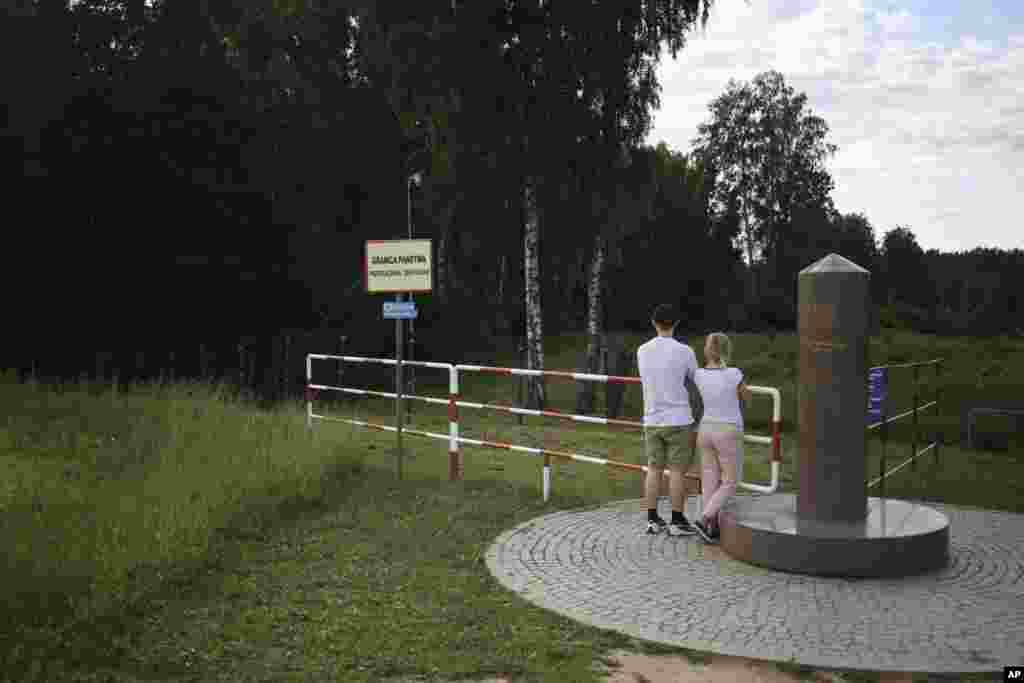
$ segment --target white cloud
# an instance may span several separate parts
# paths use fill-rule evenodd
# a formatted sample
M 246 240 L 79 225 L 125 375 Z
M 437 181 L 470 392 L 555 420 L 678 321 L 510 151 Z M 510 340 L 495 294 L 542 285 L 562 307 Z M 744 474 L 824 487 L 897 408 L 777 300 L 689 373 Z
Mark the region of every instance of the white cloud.
M 729 78 L 747 82 L 760 72 L 777 68 L 790 86 L 808 95 L 808 107 L 830 125 L 829 139 L 841 148 L 830 164 L 836 186 L 833 196 L 840 211 L 866 213 L 880 235 L 898 225 L 909 225 L 925 248 L 968 249 L 981 245 L 1024 248 L 1024 236 L 1012 219 L 1024 193 L 1024 35 L 1005 35 L 1005 43 L 979 40 L 975 35 L 952 36 L 937 34 L 929 38 L 927 21 L 904 9 L 877 10 L 858 0 L 758 0 L 747 5 L 743 0 L 717 0 L 706 30 L 695 32 L 675 62 L 666 56 L 658 72 L 663 86 L 661 110 L 655 113 L 651 143 L 663 139 L 677 149 L 688 150 L 698 124 L 708 119 L 707 105 L 725 90 Z

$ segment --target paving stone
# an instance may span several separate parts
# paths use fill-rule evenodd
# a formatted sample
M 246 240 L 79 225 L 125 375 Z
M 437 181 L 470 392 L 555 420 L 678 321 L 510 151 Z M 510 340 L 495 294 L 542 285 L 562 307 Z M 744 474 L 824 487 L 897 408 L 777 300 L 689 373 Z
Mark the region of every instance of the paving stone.
M 1024 515 L 929 504 L 950 517 L 951 561 L 945 569 L 916 577 L 878 580 L 806 576 L 769 571 L 732 560 L 717 547 L 707 547 L 694 537 L 645 536 L 642 501 L 626 501 L 584 511 L 561 511 L 531 521 L 501 534 L 485 555 L 488 567 L 501 584 L 539 606 L 602 628 L 613 628 L 648 640 L 717 653 L 780 661 L 795 657 L 798 662 L 817 667 L 964 673 L 1001 671 L 1003 665 L 1024 660 Z M 671 514 L 662 500 L 662 516 Z

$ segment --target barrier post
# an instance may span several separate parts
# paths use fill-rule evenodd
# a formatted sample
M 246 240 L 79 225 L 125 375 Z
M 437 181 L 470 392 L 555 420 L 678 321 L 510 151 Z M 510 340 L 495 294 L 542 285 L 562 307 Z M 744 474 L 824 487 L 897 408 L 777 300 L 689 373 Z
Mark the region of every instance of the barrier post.
M 912 444 L 911 457 L 911 470 L 914 476 L 914 485 L 917 485 L 916 476 L 917 472 L 916 467 L 916 459 L 918 443 L 919 423 L 918 415 L 919 401 L 919 365 L 914 365 L 913 370 L 914 391 L 913 398 L 913 423 L 912 427 L 913 431 L 911 443 Z
M 312 361 L 311 357 L 307 353 L 306 360 L 306 393 L 307 430 L 311 435 L 313 428 L 312 395 L 312 391 L 308 386 L 312 384 L 311 361 Z
M 544 455 L 543 478 L 543 501 L 546 502 L 550 499 L 551 485 L 551 479 L 550 456 L 546 454 Z
M 886 452 L 888 424 L 888 418 L 887 401 L 883 401 L 881 413 L 882 422 L 881 427 L 881 438 L 882 442 L 881 447 L 880 463 L 879 498 L 884 500 L 885 494 Z
M 937 416 L 941 416 L 939 398 L 940 400 L 941 372 L 941 366 L 942 362 L 941 359 L 936 364 L 935 412 Z M 941 440 L 940 421 L 936 420 L 936 429 L 934 438 L 935 448 L 934 464 L 937 466 L 939 462 L 939 449 Z
M 449 397 L 449 431 L 450 435 L 449 450 L 449 475 L 450 481 L 457 481 L 460 477 L 459 429 L 458 424 L 458 408 L 457 403 L 459 390 L 458 371 L 454 365 L 449 365 L 450 380 Z

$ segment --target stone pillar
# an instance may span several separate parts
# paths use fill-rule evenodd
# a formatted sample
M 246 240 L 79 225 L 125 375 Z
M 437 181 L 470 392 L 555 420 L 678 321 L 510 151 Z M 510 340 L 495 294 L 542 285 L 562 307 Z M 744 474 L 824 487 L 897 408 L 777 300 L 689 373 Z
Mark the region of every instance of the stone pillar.
M 867 515 L 867 466 L 864 415 L 867 408 L 867 360 L 870 296 L 870 272 L 834 253 L 801 270 L 798 281 L 799 388 L 799 485 L 796 517 L 807 522 L 863 522 Z

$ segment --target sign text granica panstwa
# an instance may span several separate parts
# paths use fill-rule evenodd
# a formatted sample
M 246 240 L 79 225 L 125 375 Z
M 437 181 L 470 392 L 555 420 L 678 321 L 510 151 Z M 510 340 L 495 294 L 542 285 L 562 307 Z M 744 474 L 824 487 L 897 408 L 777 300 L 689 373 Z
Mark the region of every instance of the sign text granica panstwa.
M 364 272 L 367 293 L 431 292 L 432 288 L 432 249 L 431 240 L 392 240 L 390 241 L 367 241 Z

